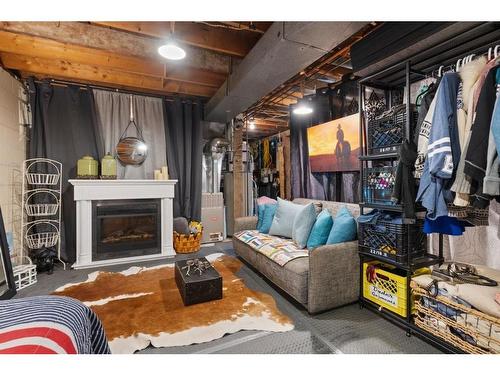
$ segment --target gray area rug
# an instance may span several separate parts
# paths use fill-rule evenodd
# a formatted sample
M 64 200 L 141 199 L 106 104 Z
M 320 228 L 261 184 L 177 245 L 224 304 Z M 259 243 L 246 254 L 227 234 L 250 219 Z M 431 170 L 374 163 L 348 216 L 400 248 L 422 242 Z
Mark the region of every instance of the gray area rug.
M 416 337 L 407 337 L 405 331 L 373 313 L 354 304 L 312 316 L 302 307 L 277 288 L 268 283 L 264 277 L 250 267 L 245 265 L 239 272 L 248 287 L 271 294 L 277 302 L 279 309 L 294 321 L 295 329 L 289 332 L 275 333 L 260 331 L 241 331 L 207 343 L 179 347 L 163 348 L 155 348 L 151 346 L 139 352 L 139 354 L 159 353 L 172 354 L 190 353 L 277 354 L 338 354 L 342 353 L 349 354 L 430 354 L 442 352 Z M 20 291 L 15 298 L 49 294 L 58 287 L 67 283 L 85 281 L 89 273 L 97 270 L 120 271 L 129 268 L 130 264 L 95 269 L 79 270 L 64 270 L 59 266 L 52 275 L 39 274 L 37 284 Z M 225 242 L 202 248 L 196 255 L 204 256 L 212 253 L 221 252 L 235 256 L 231 242 Z M 166 261 L 142 262 L 138 265 L 151 266 L 161 264 Z M 175 260 L 191 257 L 193 255 L 178 255 Z

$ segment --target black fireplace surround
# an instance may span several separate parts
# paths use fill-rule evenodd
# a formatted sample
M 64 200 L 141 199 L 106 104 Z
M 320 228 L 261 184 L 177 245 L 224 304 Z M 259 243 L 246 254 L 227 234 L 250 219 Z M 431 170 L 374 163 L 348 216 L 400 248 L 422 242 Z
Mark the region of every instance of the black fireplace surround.
M 161 254 L 161 199 L 131 199 L 129 200 L 109 200 L 93 201 L 92 206 L 92 235 L 93 239 L 92 254 L 92 261 L 106 260 L 139 256 Z

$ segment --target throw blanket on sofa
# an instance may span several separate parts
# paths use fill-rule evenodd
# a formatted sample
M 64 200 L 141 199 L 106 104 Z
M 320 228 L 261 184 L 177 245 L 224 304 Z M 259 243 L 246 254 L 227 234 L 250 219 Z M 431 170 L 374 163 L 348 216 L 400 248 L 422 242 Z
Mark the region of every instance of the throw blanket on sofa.
M 279 265 L 283 266 L 290 261 L 296 258 L 309 256 L 309 250 L 305 249 L 300 249 L 292 240 L 269 235 L 267 234 L 261 233 L 255 230 L 246 230 L 235 234 L 234 236 L 254 249 L 272 260 Z
M 105 334 L 100 321 L 92 310 L 76 300 L 68 297 L 48 296 L 34 297 L 0 301 L 0 353 L 15 354 L 109 354 L 110 352 Z

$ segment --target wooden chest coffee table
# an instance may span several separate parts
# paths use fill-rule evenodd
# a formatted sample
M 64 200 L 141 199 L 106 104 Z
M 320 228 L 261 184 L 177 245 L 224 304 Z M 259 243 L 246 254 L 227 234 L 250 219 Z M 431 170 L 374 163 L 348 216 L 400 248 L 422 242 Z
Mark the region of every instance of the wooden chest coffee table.
M 196 258 L 187 260 L 183 260 L 175 262 L 175 280 L 185 306 L 196 304 L 213 300 L 222 299 L 222 278 L 215 268 L 211 267 L 204 269 L 202 273 L 196 270 L 196 266 L 192 265 L 188 268 L 188 262 L 197 259 L 202 262 L 208 262 L 205 257 Z

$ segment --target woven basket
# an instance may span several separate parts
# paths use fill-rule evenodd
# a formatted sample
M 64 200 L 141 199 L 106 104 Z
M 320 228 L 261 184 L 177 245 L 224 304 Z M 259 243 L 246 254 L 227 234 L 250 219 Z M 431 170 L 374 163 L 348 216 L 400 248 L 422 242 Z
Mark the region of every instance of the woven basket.
M 196 234 L 190 234 L 188 235 L 179 233 L 174 231 L 174 248 L 177 253 L 181 253 L 183 254 L 188 253 L 192 253 L 197 252 L 200 248 L 202 236 L 202 230 Z
M 476 354 L 500 353 L 499 351 L 492 348 L 492 343 L 496 347 L 500 347 L 500 341 L 482 332 L 471 323 L 479 322 L 484 326 L 488 326 L 490 332 L 494 330 L 500 331 L 500 319 L 457 303 L 443 296 L 432 296 L 425 290 L 412 281 L 411 284 L 412 292 L 416 299 L 414 321 L 417 326 L 457 347 L 467 353 Z M 465 322 L 455 320 L 440 313 L 424 305 L 420 300 L 424 296 L 434 303 L 441 303 L 448 308 L 458 311 L 460 315 L 464 318 Z M 479 344 L 474 345 L 452 332 L 457 330 L 461 331 Z

